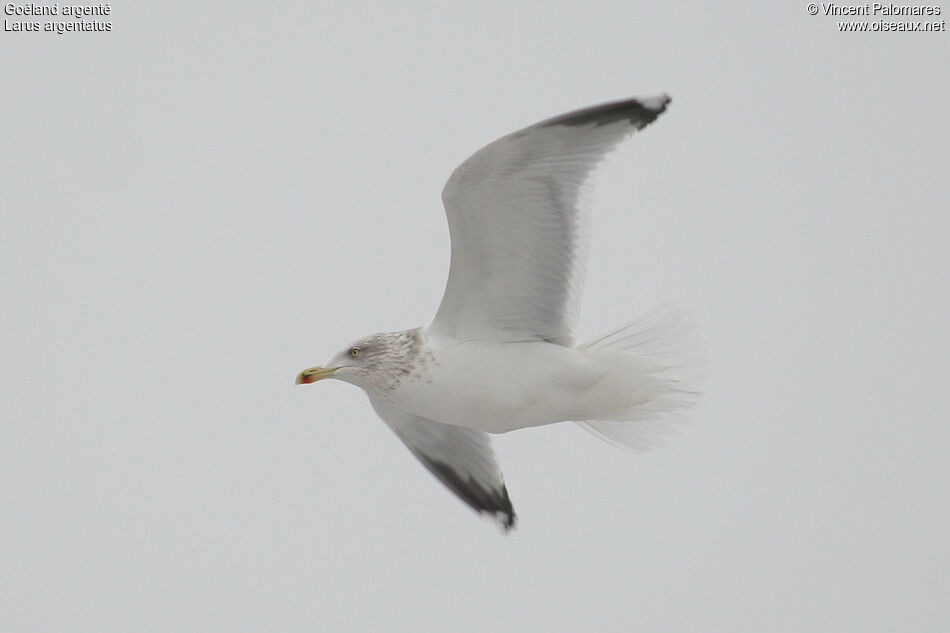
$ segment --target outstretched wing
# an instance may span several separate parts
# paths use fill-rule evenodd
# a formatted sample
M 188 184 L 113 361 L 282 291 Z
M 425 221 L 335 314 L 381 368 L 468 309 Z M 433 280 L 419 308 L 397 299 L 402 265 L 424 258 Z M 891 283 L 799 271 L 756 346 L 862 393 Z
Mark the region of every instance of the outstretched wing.
M 570 345 L 586 263 L 589 215 L 578 202 L 590 172 L 621 139 L 651 123 L 671 102 L 666 95 L 647 99 L 631 99 L 575 111 L 542 122 L 506 136 L 480 149 L 454 171 L 441 194 L 448 219 L 452 250 L 449 277 L 440 307 L 429 329 L 435 333 L 462 340 L 520 341 L 543 340 Z
M 507 531 L 515 525 L 516 516 L 489 438 L 486 433 L 445 424 L 410 414 L 395 408 L 383 401 L 371 398 L 373 406 L 377 413 L 405 444 L 416 457 L 448 488 L 479 513 L 488 513 Z

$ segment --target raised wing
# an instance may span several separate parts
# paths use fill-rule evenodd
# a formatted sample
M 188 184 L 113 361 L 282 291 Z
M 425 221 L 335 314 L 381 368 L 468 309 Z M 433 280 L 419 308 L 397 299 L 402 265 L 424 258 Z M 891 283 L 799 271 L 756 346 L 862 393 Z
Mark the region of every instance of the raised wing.
M 586 264 L 589 215 L 578 202 L 590 172 L 621 139 L 651 123 L 671 102 L 666 95 L 647 99 L 632 99 L 575 111 L 542 122 L 506 136 L 480 149 L 453 172 L 442 193 L 450 230 L 452 250 L 449 278 L 440 307 L 429 329 L 435 333 L 461 340 L 488 340 L 500 342 L 544 340 L 570 345 Z
M 487 434 L 460 427 L 452 426 L 410 414 L 395 408 L 383 401 L 371 398 L 372 404 L 377 413 L 405 444 L 416 457 L 448 488 L 479 513 L 488 513 L 507 531 L 515 525 L 516 516 Z

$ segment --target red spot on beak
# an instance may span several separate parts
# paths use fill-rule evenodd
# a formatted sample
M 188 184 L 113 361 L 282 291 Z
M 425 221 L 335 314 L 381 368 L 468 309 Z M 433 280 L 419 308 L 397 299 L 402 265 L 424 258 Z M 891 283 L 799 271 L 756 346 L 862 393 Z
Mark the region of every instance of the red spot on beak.
M 339 368 L 325 368 L 317 366 L 303 371 L 296 377 L 296 384 L 306 384 L 318 381 L 330 377 Z

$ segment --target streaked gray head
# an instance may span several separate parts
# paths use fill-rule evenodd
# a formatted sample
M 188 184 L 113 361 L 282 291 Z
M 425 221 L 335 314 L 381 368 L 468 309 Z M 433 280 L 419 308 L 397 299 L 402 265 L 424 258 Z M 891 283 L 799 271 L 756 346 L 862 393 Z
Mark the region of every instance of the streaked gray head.
M 367 391 L 387 391 L 394 388 L 415 369 L 421 340 L 419 328 L 398 332 L 373 334 L 353 342 L 333 357 L 323 366 L 312 367 L 303 371 L 297 376 L 296 383 L 301 384 L 309 383 L 328 378 L 338 379 L 358 386 Z

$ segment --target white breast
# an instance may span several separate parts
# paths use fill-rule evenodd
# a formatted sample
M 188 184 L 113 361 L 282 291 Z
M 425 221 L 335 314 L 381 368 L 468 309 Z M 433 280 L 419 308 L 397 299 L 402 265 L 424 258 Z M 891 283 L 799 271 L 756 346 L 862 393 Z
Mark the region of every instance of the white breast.
M 444 423 L 495 433 L 568 420 L 589 419 L 585 395 L 604 378 L 607 368 L 589 355 L 579 350 L 545 342 L 509 343 L 466 342 L 441 345 L 430 339 L 431 360 L 423 371 L 416 372 L 387 395 L 391 402 L 402 410 Z

